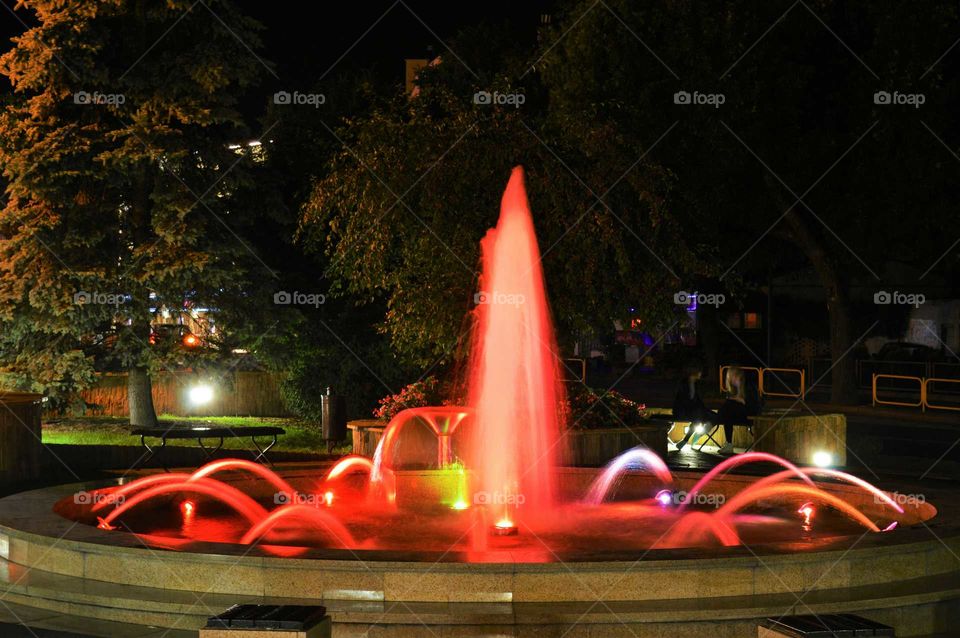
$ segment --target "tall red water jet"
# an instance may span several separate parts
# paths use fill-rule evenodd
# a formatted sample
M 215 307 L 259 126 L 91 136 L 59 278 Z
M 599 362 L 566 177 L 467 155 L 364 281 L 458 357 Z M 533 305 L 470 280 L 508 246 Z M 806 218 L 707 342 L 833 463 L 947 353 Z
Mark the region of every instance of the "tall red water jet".
M 486 502 L 497 522 L 517 515 L 527 521 L 551 507 L 554 498 L 553 473 L 557 456 L 556 443 L 562 424 L 565 393 L 560 374 L 555 338 L 546 296 L 541 258 L 525 189 L 523 168 L 514 168 L 503 196 L 498 224 L 481 241 L 482 266 L 470 355 L 468 397 L 476 416 L 467 453 L 469 467 L 476 473 L 474 502 Z

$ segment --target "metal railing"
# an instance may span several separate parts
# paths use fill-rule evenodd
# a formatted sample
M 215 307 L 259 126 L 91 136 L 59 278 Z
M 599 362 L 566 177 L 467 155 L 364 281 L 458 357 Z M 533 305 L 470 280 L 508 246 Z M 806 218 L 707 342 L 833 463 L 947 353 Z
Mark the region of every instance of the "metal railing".
M 754 372 L 757 377 L 757 386 L 759 390 L 762 386 L 762 373 L 760 368 L 754 367 L 731 365 L 721 365 L 719 368 L 719 383 L 721 392 L 728 392 L 729 390 L 726 385 L 727 371 L 731 368 L 737 367 L 738 368 L 745 372 Z
M 956 379 L 932 377 L 923 377 L 907 375 L 883 374 L 874 373 L 872 377 L 871 392 L 872 406 L 884 405 L 906 407 L 920 407 L 923 412 L 928 409 L 960 411 L 960 405 L 952 405 L 940 403 L 933 403 L 931 395 L 954 394 L 956 393 L 935 393 L 930 390 L 934 384 L 960 384 L 960 379 Z M 916 382 L 919 397 L 915 400 L 899 400 L 905 397 L 898 397 L 898 399 L 882 398 L 878 397 L 878 387 L 881 380 L 902 381 L 909 381 L 911 385 Z M 900 392 L 913 392 L 912 388 L 908 389 L 901 388 L 891 388 Z
M 729 365 L 721 365 L 719 369 L 719 380 L 721 392 L 727 392 L 726 382 L 726 372 L 731 368 L 737 367 L 746 372 L 754 372 L 757 376 L 757 386 L 760 396 L 766 396 L 792 398 L 803 398 L 806 391 L 806 374 L 803 368 L 792 368 L 756 367 Z M 798 374 L 799 386 L 797 391 L 791 392 L 787 385 L 776 373 Z M 779 390 L 774 391 L 769 389 L 764 376 L 769 372 L 783 388 L 784 392 Z
M 561 373 L 564 381 L 577 381 L 582 383 L 586 383 L 587 371 L 587 364 L 586 359 L 580 358 L 565 358 L 562 362 L 562 366 Z
M 760 387 L 761 395 L 791 398 L 801 398 L 805 395 L 806 385 L 806 379 L 805 370 L 793 368 L 763 368 L 761 372 L 761 380 Z M 780 384 L 784 386 L 784 390 L 788 390 L 786 385 L 775 373 L 782 373 L 797 374 L 799 378 L 799 388 L 797 392 L 775 392 L 767 389 L 767 383 L 764 376 L 769 372 L 774 373 L 775 378 Z
M 956 384 L 960 385 L 960 379 L 942 378 L 928 378 L 924 380 L 923 394 L 924 404 L 926 408 L 942 410 L 960 411 L 960 405 L 934 404 L 931 400 L 932 393 L 930 386 L 936 383 Z
M 908 407 L 920 407 L 925 410 L 926 399 L 925 392 L 926 385 L 922 377 L 906 375 L 884 374 L 873 373 L 872 377 L 871 390 L 872 404 L 874 407 L 880 405 L 886 405 Z M 916 381 L 919 393 L 919 397 L 917 402 L 882 399 L 878 397 L 878 383 L 881 379 Z

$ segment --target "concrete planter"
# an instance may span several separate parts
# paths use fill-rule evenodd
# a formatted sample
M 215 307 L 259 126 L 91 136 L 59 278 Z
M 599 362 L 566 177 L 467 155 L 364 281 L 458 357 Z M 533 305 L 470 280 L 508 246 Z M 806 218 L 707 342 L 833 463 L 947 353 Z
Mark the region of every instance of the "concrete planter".
M 813 415 L 809 414 L 761 415 L 754 418 L 754 436 L 757 441 L 754 450 L 775 454 L 798 464 L 812 465 L 815 452 L 828 452 L 832 458 L 831 465 L 843 467 L 847 463 L 846 444 L 846 417 L 842 414 L 823 414 Z
M 41 440 L 41 401 L 43 397 L 39 394 L 19 392 L 0 392 L 0 403 L 4 407 L 0 412 L 0 483 L 7 485 L 35 480 L 41 476 L 41 458 L 43 447 Z
M 583 430 L 572 430 L 561 436 L 560 451 L 560 464 L 564 466 L 589 467 L 600 467 L 622 452 L 639 445 L 645 445 L 666 459 L 667 445 L 667 433 L 665 427 L 652 425 L 627 428 L 610 428 Z M 353 453 L 365 456 L 372 457 L 387 425 L 383 420 L 366 419 L 350 421 L 347 427 L 352 432 Z
M 560 464 L 564 466 L 583 467 L 601 467 L 621 453 L 639 445 L 646 446 L 666 460 L 667 450 L 667 432 L 665 427 L 650 425 L 644 426 L 579 430 L 571 430 L 562 435 Z
M 378 444 L 384 432 L 387 422 L 379 419 L 361 419 L 347 422 L 347 427 L 351 434 L 352 440 L 352 449 L 354 454 L 360 455 L 372 458 Z

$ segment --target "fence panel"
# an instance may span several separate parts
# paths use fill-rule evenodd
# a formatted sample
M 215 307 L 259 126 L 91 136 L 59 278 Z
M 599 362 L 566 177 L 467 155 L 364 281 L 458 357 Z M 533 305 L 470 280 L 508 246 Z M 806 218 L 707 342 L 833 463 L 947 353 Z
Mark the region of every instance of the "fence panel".
M 280 379 L 272 373 L 256 371 L 241 371 L 230 373 L 218 379 L 202 381 L 213 388 L 213 397 L 207 404 L 200 406 L 192 404 L 189 397 L 190 388 L 202 382 L 195 373 L 160 373 L 152 379 L 152 396 L 157 414 L 170 414 L 178 416 L 290 416 L 280 397 L 279 385 Z M 127 383 L 127 374 L 103 374 L 96 385 L 80 394 L 88 405 L 86 413 L 93 416 L 128 416 Z
M 958 402 L 957 395 L 960 390 L 960 379 L 944 378 L 929 378 L 924 380 L 924 392 L 925 406 L 930 409 L 960 411 L 960 402 Z M 937 389 L 938 383 L 942 389 Z M 949 390 L 943 388 L 945 385 Z
M 805 371 L 801 369 L 791 368 L 763 368 L 761 372 L 761 377 L 762 381 L 761 386 L 763 395 L 769 396 L 793 398 L 803 398 L 805 391 Z M 798 386 L 791 386 L 783 377 L 784 374 L 791 376 L 795 375 L 798 382 Z M 766 373 L 771 373 L 771 379 L 767 379 Z
M 881 405 L 887 405 L 909 407 L 923 407 L 925 403 L 925 383 L 924 378 L 904 375 L 880 374 L 874 374 L 872 378 L 872 402 L 874 406 Z M 918 397 L 917 401 L 904 401 L 878 398 L 878 389 L 897 390 L 902 396 L 905 386 L 912 388 L 913 384 L 917 385 Z

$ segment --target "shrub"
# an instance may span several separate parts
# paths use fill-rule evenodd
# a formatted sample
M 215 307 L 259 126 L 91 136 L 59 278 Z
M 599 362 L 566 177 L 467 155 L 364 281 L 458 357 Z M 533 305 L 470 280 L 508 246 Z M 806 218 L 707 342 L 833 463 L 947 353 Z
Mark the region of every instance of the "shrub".
M 613 428 L 626 426 L 631 427 L 641 425 L 645 419 L 645 405 L 635 402 L 612 390 L 599 393 L 585 386 L 568 388 L 568 425 L 573 428 L 583 429 Z
M 448 404 L 446 389 L 446 384 L 441 383 L 435 376 L 428 376 L 416 382 L 406 385 L 400 392 L 386 396 L 379 401 L 379 407 L 372 412 L 377 419 L 390 420 L 398 413 L 409 408 L 441 405 Z

